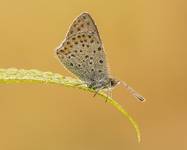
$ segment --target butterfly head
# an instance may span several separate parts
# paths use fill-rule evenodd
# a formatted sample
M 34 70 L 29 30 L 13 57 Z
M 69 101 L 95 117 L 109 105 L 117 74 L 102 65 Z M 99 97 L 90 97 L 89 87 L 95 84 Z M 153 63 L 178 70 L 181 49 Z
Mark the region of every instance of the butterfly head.
M 113 78 L 109 78 L 109 82 L 108 85 L 109 83 L 108 87 L 110 88 L 113 88 L 114 87 L 120 83 L 120 81 Z
M 105 78 L 103 79 L 98 81 L 94 81 L 88 84 L 88 87 L 96 90 L 97 89 L 111 89 L 115 87 L 116 85 L 120 83 L 120 81 L 113 78 Z

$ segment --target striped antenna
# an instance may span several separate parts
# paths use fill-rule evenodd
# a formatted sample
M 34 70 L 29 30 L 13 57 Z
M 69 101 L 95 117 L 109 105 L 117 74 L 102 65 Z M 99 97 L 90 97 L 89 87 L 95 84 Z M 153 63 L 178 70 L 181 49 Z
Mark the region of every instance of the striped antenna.
M 131 94 L 136 98 L 142 102 L 146 101 L 144 100 L 146 99 L 142 96 L 131 87 L 126 83 L 126 82 L 122 81 L 121 82 L 130 94 Z

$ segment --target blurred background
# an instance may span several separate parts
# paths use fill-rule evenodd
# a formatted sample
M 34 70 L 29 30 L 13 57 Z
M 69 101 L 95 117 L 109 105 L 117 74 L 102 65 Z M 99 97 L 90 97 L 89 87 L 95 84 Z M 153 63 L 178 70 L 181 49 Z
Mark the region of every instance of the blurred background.
M 90 13 L 96 22 L 107 53 L 107 59 L 110 65 L 112 75 L 115 77 L 128 83 L 143 95 L 148 100 L 144 103 L 139 103 L 131 96 L 126 91 L 122 86 L 118 86 L 113 92 L 113 96 L 135 119 L 140 125 L 142 136 L 142 142 L 138 145 L 134 129 L 129 122 L 117 111 L 110 104 L 106 104 L 98 95 L 93 99 L 93 94 L 75 89 L 56 85 L 24 84 L 0 85 L 0 149 L 5 150 L 60 150 L 64 149 L 69 150 L 101 150 L 105 149 L 110 150 L 118 149 L 141 150 L 174 150 L 178 149 L 183 150 L 187 150 L 187 108 L 187 97 L 185 93 L 187 88 L 187 62 L 186 58 L 187 54 L 187 18 L 186 2 L 179 0 L 150 0 L 132 1 L 116 0 L 106 1 L 96 0 L 92 1 L 78 0 L 55 0 L 51 1 L 41 0 L 34 0 L 30 1 L 20 0 L 8 0 L 1 1 L 0 10 L 0 68 L 7 68 L 12 67 L 28 69 L 36 69 L 55 72 L 68 76 L 72 76 L 68 71 L 64 69 L 55 56 L 54 50 L 61 42 L 64 38 L 67 31 L 74 18 L 82 12 L 86 11 Z

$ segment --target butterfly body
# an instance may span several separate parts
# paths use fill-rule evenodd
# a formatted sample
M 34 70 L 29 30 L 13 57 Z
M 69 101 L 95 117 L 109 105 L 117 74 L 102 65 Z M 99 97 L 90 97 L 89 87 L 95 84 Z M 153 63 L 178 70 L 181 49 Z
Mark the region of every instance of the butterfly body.
M 94 89 L 94 90 L 101 89 L 110 89 L 116 86 L 119 82 L 119 81 L 112 78 L 107 78 L 105 79 L 105 78 L 99 81 L 93 81 L 89 83 L 88 82 L 88 87 Z

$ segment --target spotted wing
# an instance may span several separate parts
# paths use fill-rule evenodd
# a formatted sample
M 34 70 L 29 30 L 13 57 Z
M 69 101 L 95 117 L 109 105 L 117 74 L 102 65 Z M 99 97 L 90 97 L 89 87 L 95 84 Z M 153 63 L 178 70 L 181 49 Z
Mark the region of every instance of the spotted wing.
M 87 13 L 83 13 L 75 19 L 70 27 L 70 28 L 67 34 L 67 38 L 74 34 L 76 34 L 80 32 L 86 32 L 93 33 L 97 39 L 98 40 L 101 42 L 99 34 L 97 28 L 97 26 L 96 26 L 94 21 L 91 16 Z
M 106 64 L 105 54 L 101 43 L 95 35 L 94 33 L 86 32 L 78 32 L 68 37 L 56 51 L 57 55 L 62 63 L 63 63 L 65 67 L 82 80 L 88 83 L 92 83 L 92 82 L 101 80 L 108 77 L 108 73 L 107 69 Z

